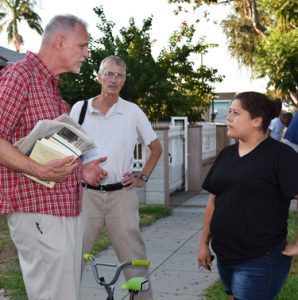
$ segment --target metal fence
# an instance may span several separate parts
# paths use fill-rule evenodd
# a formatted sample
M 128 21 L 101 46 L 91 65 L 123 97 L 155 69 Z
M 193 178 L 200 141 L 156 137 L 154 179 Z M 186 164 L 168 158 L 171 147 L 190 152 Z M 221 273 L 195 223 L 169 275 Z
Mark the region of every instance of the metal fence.
M 185 185 L 186 177 L 187 177 L 185 165 L 187 162 L 187 156 L 185 144 L 188 142 L 185 136 L 184 126 L 181 124 L 175 125 L 171 125 L 171 123 L 155 123 L 151 125 L 155 128 L 168 128 L 169 132 L 168 133 L 169 138 L 168 141 L 168 155 L 169 189 L 170 193 L 180 189 Z M 202 126 L 202 160 L 214 157 L 216 154 L 216 125 L 213 123 L 200 123 Z M 141 171 L 143 167 L 146 160 L 146 155 L 147 153 L 144 146 L 138 143 L 135 148 L 134 157 L 134 171 Z

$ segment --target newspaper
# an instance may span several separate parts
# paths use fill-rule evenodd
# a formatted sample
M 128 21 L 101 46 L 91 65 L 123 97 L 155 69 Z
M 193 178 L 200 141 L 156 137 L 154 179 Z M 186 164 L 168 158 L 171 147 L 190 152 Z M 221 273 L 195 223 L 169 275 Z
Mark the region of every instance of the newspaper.
M 31 159 L 41 164 L 45 164 L 49 162 L 50 161 L 57 159 L 61 159 L 67 156 L 73 155 L 73 153 L 69 150 L 68 149 L 58 145 L 52 143 L 48 140 L 44 138 L 40 139 L 42 140 L 37 140 L 30 155 Z M 46 180 L 41 179 L 31 175 L 25 174 L 24 175 L 37 182 L 47 187 L 52 188 L 56 185 L 54 181 Z M 75 155 L 73 162 L 76 158 Z
M 55 135 L 59 139 L 60 136 L 65 140 L 74 148 L 79 149 L 79 155 L 82 155 L 96 148 L 96 146 L 92 139 L 87 135 L 82 127 L 67 114 L 63 114 L 57 118 L 53 120 L 40 120 L 28 135 L 14 144 L 14 146 L 18 147 L 20 151 L 26 155 L 30 155 L 31 152 L 37 140 L 44 138 L 49 138 Z

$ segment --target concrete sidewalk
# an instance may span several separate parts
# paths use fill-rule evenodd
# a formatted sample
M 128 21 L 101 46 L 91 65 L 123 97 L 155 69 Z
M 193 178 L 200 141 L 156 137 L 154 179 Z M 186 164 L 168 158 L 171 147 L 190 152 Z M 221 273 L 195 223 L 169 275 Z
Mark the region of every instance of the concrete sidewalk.
M 202 227 L 204 209 L 207 201 L 208 193 L 202 192 L 198 194 L 181 193 L 171 199 L 171 203 L 175 206 L 170 217 L 161 219 L 143 230 L 143 235 L 147 246 L 148 258 L 151 262 L 150 271 L 150 278 L 153 288 L 154 300 L 199 300 L 204 290 L 219 278 L 216 267 L 216 262 L 214 262 L 211 272 L 198 268 L 196 259 L 197 245 L 199 240 Z M 94 281 L 90 267 L 88 265 L 84 272 L 81 287 L 81 300 L 101 300 L 106 299 L 105 290 Z M 102 252 L 97 259 L 103 262 L 114 263 L 118 262 L 112 247 L 107 250 Z M 116 286 L 115 299 L 129 299 L 124 291 L 120 289 L 120 284 L 124 282 L 123 275 L 119 280 Z M 104 269 L 103 275 L 108 279 L 112 271 Z M 292 201 L 290 210 L 296 210 L 296 201 Z M 0 290 L 0 300 L 7 300 L 8 298 L 3 296 L 3 291 Z M 188 200 L 184 201 L 186 197 L 190 197 Z
M 211 285 L 219 278 L 214 261 L 211 272 L 198 268 L 196 256 L 198 243 L 202 227 L 203 215 L 208 195 L 205 191 L 194 195 L 186 201 L 173 208 L 171 217 L 161 219 L 143 230 L 143 235 L 147 248 L 148 258 L 151 262 L 150 271 L 150 279 L 153 288 L 154 300 L 189 300 L 200 299 L 204 289 Z M 94 280 L 92 276 L 92 271 L 88 265 L 85 269 L 81 286 L 81 300 L 94 300 L 105 299 L 106 293 L 103 287 L 99 286 Z M 102 253 L 96 258 L 103 262 L 114 263 L 118 263 L 113 249 L 110 248 Z M 124 282 L 124 278 L 120 277 L 116 286 L 115 299 L 128 299 L 126 292 L 120 289 L 120 284 Z M 105 267 L 103 274 L 108 280 L 111 271 Z

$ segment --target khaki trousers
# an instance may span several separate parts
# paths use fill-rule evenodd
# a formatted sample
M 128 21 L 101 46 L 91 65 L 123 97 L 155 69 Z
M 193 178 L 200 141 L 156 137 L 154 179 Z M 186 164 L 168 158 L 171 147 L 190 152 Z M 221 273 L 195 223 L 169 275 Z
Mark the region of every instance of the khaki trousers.
M 39 214 L 19 213 L 12 213 L 7 218 L 12 239 L 18 251 L 19 260 L 27 293 L 29 300 L 79 300 L 79 291 L 81 270 L 82 248 L 82 231 L 81 216 L 75 217 L 63 217 Z
M 145 246 L 139 226 L 139 201 L 134 190 L 125 190 L 125 189 L 109 192 L 105 192 L 83 188 L 83 206 L 82 210 L 83 230 L 83 253 L 90 253 L 98 235 L 105 227 L 108 233 L 110 240 L 120 262 L 133 259 L 147 259 Z M 140 276 L 148 278 L 148 268 L 125 268 L 124 273 L 126 280 L 132 277 Z M 134 299 L 152 299 L 152 292 L 150 291 L 137 295 Z

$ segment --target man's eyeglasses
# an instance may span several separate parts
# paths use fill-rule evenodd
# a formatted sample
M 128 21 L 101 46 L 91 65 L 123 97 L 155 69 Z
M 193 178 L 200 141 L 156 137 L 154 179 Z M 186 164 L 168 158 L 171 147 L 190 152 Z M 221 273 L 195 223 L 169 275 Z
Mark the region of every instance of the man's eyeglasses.
M 118 80 L 121 80 L 125 78 L 127 76 L 123 73 L 114 72 L 108 71 L 104 71 L 106 72 L 102 73 L 103 76 L 107 78 L 111 78 L 110 79 L 114 78 Z

